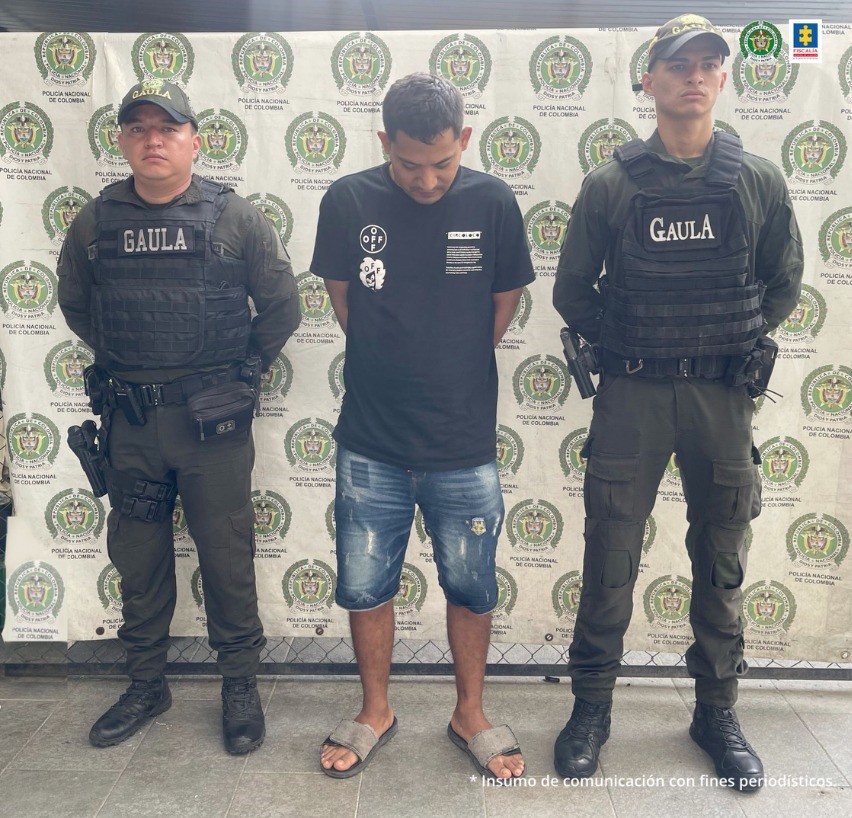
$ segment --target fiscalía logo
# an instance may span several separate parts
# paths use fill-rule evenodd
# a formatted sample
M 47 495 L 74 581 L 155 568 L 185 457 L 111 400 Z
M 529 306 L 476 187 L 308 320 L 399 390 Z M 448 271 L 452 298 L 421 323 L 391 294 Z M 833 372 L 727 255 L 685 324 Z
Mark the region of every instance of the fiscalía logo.
M 567 203 L 557 200 L 545 200 L 531 207 L 524 216 L 524 222 L 528 246 L 534 257 L 546 262 L 554 262 L 558 260 L 567 229 L 571 214 L 571 207 Z
M 838 73 L 841 90 L 847 103 L 852 103 L 852 45 L 844 53 L 841 58 L 838 67 Z
M 506 179 L 528 178 L 537 164 L 541 148 L 540 136 L 534 126 L 528 120 L 515 116 L 505 116 L 493 121 L 484 131 L 480 140 L 480 154 L 484 170 Z
M 814 568 L 834 568 L 840 565 L 845 558 L 849 548 L 849 535 L 847 529 L 838 519 L 826 514 L 807 514 L 794 521 L 789 528 L 787 534 L 787 549 L 790 561 Z
M 529 64 L 530 77 L 534 91 L 539 98 L 545 98 L 563 100 L 581 98 L 591 78 L 592 64 L 591 55 L 585 45 L 575 38 L 564 35 L 557 35 L 544 40 L 537 46 L 532 55 Z
M 290 239 L 293 229 L 293 218 L 292 211 L 284 201 L 275 195 L 266 193 L 256 193 L 248 196 L 247 200 L 257 208 L 272 223 L 282 242 L 286 246 Z
M 760 103 L 772 103 L 786 100 L 797 81 L 799 66 L 790 64 L 785 47 L 777 55 L 765 59 L 745 58 L 738 54 L 735 58 L 731 70 L 732 79 L 736 91 L 741 101 L 748 101 Z
M 5 313 L 9 313 L 15 318 L 29 320 L 47 317 L 51 315 L 57 303 L 57 281 L 54 273 L 43 264 L 33 261 L 18 260 L 0 270 L 0 287 L 0 305 Z
M 254 529 L 255 537 L 258 542 L 270 543 L 285 538 L 291 524 L 292 514 L 289 504 L 283 496 L 271 490 L 254 490 L 251 495 L 254 511 Z
M 198 116 L 198 132 L 201 139 L 201 148 L 196 157 L 196 161 L 203 167 L 214 170 L 224 170 L 236 168 L 242 164 L 248 144 L 248 134 L 242 121 L 234 114 L 224 109 L 217 110 L 212 108 L 202 111 Z
M 539 553 L 548 552 L 557 546 L 561 538 L 563 526 L 562 518 L 557 508 L 549 502 L 538 499 L 526 499 L 516 504 L 507 515 L 507 533 L 511 546 L 522 551 Z
M 7 592 L 9 604 L 13 614 L 28 622 L 43 623 L 57 617 L 63 604 L 65 589 L 61 575 L 57 569 L 47 563 L 39 561 L 30 561 L 23 564 L 10 575 L 7 581 Z
M 389 48 L 381 38 L 369 32 L 347 34 L 336 45 L 332 53 L 331 62 L 332 73 L 338 88 L 343 94 L 362 95 L 375 95 L 383 90 L 390 74 L 392 60 Z
M 759 581 L 746 588 L 743 594 L 742 612 L 747 624 L 752 630 L 762 634 L 769 634 L 781 631 L 788 631 L 795 617 L 796 611 L 796 603 L 792 592 L 782 584 L 776 581 Z
M 274 92 L 286 87 L 292 74 L 294 61 L 293 52 L 289 44 L 279 33 L 247 33 L 238 40 L 232 51 L 232 65 L 235 76 L 241 88 L 247 88 L 252 91 L 265 93 Z
M 344 129 L 337 120 L 324 112 L 319 111 L 306 113 L 296 117 L 288 127 L 285 138 L 287 155 L 293 167 L 302 172 L 319 173 L 336 170 L 340 166 L 345 152 L 346 142 Z
M 345 390 L 344 376 L 345 356 L 345 350 L 337 354 L 332 360 L 329 366 L 328 375 L 328 383 L 333 396 L 337 401 L 342 401 Z
M 198 608 L 203 608 L 204 604 L 204 599 L 203 580 L 200 566 L 193 571 L 190 580 L 190 586 L 193 598 Z
M 261 374 L 260 381 L 260 402 L 261 410 L 269 410 L 281 404 L 286 397 L 292 384 L 293 378 L 293 370 L 292 365 L 287 357 L 281 352 L 271 363 L 269 369 Z
M 104 609 L 116 613 L 121 612 L 123 603 L 122 594 L 122 579 L 118 571 L 111 562 L 100 573 L 97 582 L 98 597 Z
M 177 495 L 172 514 L 172 528 L 173 540 L 175 544 L 185 544 L 193 542 L 191 536 L 181 497 Z
M 44 201 L 42 208 L 42 217 L 45 230 L 49 238 L 56 244 L 61 244 L 66 236 L 71 224 L 84 205 L 92 199 L 91 195 L 80 187 L 59 187 L 49 194 Z
M 118 110 L 116 106 L 109 104 L 97 109 L 89 121 L 88 130 L 88 136 L 91 152 L 100 165 L 122 165 L 127 163 L 120 149 L 118 138 L 121 130 L 117 120 Z
M 549 410 L 564 404 L 570 389 L 570 381 L 566 365 L 554 356 L 546 355 L 528 357 L 520 363 L 514 372 L 513 383 L 515 397 L 518 403 L 525 408 L 533 408 L 541 410 Z
M 790 19 L 789 24 L 789 32 L 791 47 L 791 58 L 793 62 L 822 63 L 822 51 L 821 47 L 822 33 L 822 21 L 813 19 L 801 20 Z
M 739 39 L 742 56 L 759 61 L 769 60 L 777 56 L 782 46 L 782 39 L 779 29 L 771 23 L 759 19 L 742 28 Z
M 517 584 L 510 572 L 498 566 L 495 570 L 497 583 L 497 603 L 492 613 L 492 618 L 507 618 L 511 613 L 517 601 L 518 591 Z
M 427 592 L 427 582 L 425 576 L 417 567 L 410 563 L 404 562 L 401 571 L 399 584 L 397 592 L 393 599 L 393 607 L 395 613 L 404 615 L 415 614 L 420 611 L 425 601 Z
M 553 586 L 551 595 L 553 608 L 558 618 L 562 621 L 575 621 L 578 612 L 583 585 L 581 571 L 573 570 L 564 574 L 557 579 Z
M 505 479 L 509 478 L 517 474 L 523 461 L 524 453 L 523 443 L 517 432 L 505 425 L 498 425 L 496 432 L 496 458 L 499 476 Z
M 334 590 L 336 575 L 330 566 L 318 560 L 304 559 L 295 563 L 288 568 L 282 579 L 282 589 L 285 600 L 290 607 L 305 613 L 317 612 L 332 606 L 334 599 Z
M 86 400 L 83 375 L 86 368 L 94 363 L 94 355 L 91 349 L 78 339 L 59 343 L 50 350 L 45 358 L 44 365 L 44 374 L 51 391 L 67 397 L 81 401 Z
M 813 414 L 822 421 L 841 422 L 848 421 L 852 412 L 852 371 L 849 367 L 837 365 L 828 365 L 819 368 L 808 374 L 804 380 L 801 393 L 802 403 L 807 415 Z
M 852 268 L 852 207 L 846 207 L 831 214 L 822 224 L 819 234 L 819 243 L 820 253 L 827 266 L 832 267 Z
M 47 505 L 44 516 L 47 527 L 54 540 L 75 544 L 92 541 L 99 537 L 105 520 L 105 511 L 102 502 L 86 489 L 68 489 L 53 496 Z
M 42 33 L 36 40 L 35 49 L 36 62 L 42 77 L 47 83 L 70 86 L 85 83 L 91 74 L 95 63 L 96 51 L 92 38 L 87 33 L 71 32 Z
M 32 413 L 20 413 L 13 416 L 9 421 L 7 429 L 7 446 L 13 465 L 26 469 L 41 469 L 53 463 L 59 451 L 61 440 L 58 429 L 52 420 L 40 414 Z
M 131 50 L 131 57 L 135 74 L 139 81 L 154 79 L 166 80 L 185 87 L 193 71 L 194 61 L 193 51 L 186 37 L 178 33 L 155 33 L 153 34 L 143 34 L 136 39 Z
M 653 97 L 646 94 L 641 89 L 642 76 L 648 71 L 649 57 L 649 52 L 652 39 L 648 39 L 641 44 L 633 53 L 630 63 L 630 77 L 632 86 L 640 88 L 638 91 L 634 91 L 638 103 L 648 103 L 653 101 Z
M 314 329 L 333 325 L 336 321 L 329 295 L 322 279 L 307 271 L 296 276 L 299 301 L 303 325 L 307 328 Z
M 582 453 L 588 439 L 588 427 L 582 427 L 571 432 L 563 438 L 559 448 L 559 455 L 560 463 L 564 476 L 574 483 L 581 483 L 585 478 L 587 460 Z
M 679 628 L 687 626 L 691 601 L 692 583 L 685 577 L 673 575 L 661 577 L 652 582 L 646 589 L 643 597 L 645 614 L 650 624 L 670 628 Z
M 827 314 L 827 307 L 825 299 L 817 289 L 809 285 L 802 285 L 797 305 L 786 319 L 777 328 L 776 337 L 788 342 L 797 343 L 810 341 L 818 335 L 825 321 Z
M 581 136 L 578 146 L 578 153 L 580 165 L 584 174 L 602 165 L 607 163 L 613 159 L 616 148 L 638 137 L 637 133 L 633 127 L 623 119 L 615 118 L 604 118 L 591 123 Z
M 532 298 L 531 293 L 528 287 L 524 286 L 521 290 L 520 296 L 512 317 L 506 331 L 507 334 L 513 334 L 522 333 L 529 319 L 532 307 Z
M 825 120 L 814 120 L 799 124 L 789 132 L 782 145 L 781 156 L 783 167 L 787 177 L 802 183 L 829 181 L 837 176 L 845 161 L 847 148 L 846 141 L 840 129 Z
M 804 445 L 794 438 L 787 436 L 778 436 L 771 439 L 762 445 L 759 450 L 761 461 L 760 469 L 763 487 L 771 491 L 788 491 L 797 489 L 808 472 L 809 458 Z
M 0 156 L 20 164 L 43 163 L 49 157 L 53 143 L 53 127 L 47 115 L 41 108 L 30 102 L 11 102 L 0 110 Z
M 332 436 L 333 430 L 333 425 L 326 421 L 318 418 L 305 418 L 292 425 L 287 433 L 285 441 L 287 458 L 291 465 L 303 471 L 329 471 L 333 465 L 336 452 L 336 445 Z
M 432 51 L 429 60 L 430 72 L 443 77 L 453 83 L 465 97 L 477 98 L 481 96 L 490 76 L 492 60 L 489 51 L 483 41 L 470 34 L 452 34 L 439 41 Z

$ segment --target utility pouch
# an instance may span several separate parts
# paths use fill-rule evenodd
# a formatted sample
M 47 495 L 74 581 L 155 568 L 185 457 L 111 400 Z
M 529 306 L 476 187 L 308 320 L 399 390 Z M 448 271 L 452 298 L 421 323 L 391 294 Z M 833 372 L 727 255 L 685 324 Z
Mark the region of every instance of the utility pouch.
M 200 441 L 211 440 L 234 434 L 250 427 L 252 422 L 255 404 L 255 393 L 250 386 L 241 381 L 232 381 L 197 392 L 188 398 L 187 407 L 193 426 L 196 430 Z

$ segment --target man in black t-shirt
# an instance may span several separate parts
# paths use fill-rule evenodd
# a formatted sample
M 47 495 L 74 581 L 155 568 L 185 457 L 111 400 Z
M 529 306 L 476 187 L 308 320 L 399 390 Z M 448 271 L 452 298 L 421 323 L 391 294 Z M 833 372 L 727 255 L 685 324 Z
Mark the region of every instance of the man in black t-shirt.
M 364 695 L 361 713 L 339 725 L 322 746 L 322 771 L 339 779 L 357 774 L 398 728 L 387 694 L 394 629 L 393 599 L 399 592 L 404 556 L 417 504 L 432 540 L 439 581 L 447 599 L 448 635 L 455 663 L 458 700 L 448 728 L 448 737 L 470 756 L 481 773 L 502 778 L 522 775 L 525 764 L 509 727 L 492 728 L 481 706 L 492 610 L 497 602 L 495 551 L 504 512 L 495 459 L 497 372 L 494 352 L 517 307 L 522 287 L 534 280 L 520 212 L 510 188 L 493 177 L 459 166 L 472 131 L 463 125 L 463 99 L 451 82 L 425 74 L 413 74 L 394 83 L 383 102 L 384 131 L 378 132 L 388 163 L 338 180 L 328 189 L 321 203 L 312 272 L 324 279 L 336 314 L 347 337 L 344 402 L 335 434 L 338 450 L 335 511 L 338 572 L 337 603 L 348 610 Z

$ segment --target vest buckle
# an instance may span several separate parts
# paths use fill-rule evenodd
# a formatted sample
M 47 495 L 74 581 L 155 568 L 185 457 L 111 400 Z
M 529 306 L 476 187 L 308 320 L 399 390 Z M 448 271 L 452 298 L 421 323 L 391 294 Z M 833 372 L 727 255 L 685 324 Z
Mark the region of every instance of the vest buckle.
M 625 360 L 625 371 L 629 376 L 638 372 L 643 368 L 644 364 L 644 359 L 639 358 L 636 366 L 631 369 L 631 363 L 629 360 Z

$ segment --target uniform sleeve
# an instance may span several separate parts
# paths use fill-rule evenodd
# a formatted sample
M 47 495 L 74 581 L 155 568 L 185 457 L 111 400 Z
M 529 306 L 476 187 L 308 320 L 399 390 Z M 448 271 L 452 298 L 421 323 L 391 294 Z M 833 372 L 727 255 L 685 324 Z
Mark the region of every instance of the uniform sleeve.
M 57 267 L 58 285 L 58 304 L 69 327 L 77 336 L 90 346 L 94 346 L 94 334 L 92 329 L 90 304 L 93 279 L 93 269 L 88 257 L 88 237 L 93 237 L 95 216 L 93 207 L 87 206 L 77 216 L 71 224 L 61 249 Z
M 510 197 L 504 209 L 500 225 L 496 257 L 494 281 L 492 285 L 492 292 L 498 293 L 514 290 L 529 284 L 536 278 L 526 241 L 522 215 L 513 193 Z
M 333 185 L 325 193 L 320 204 L 314 250 L 310 268 L 313 274 L 324 279 L 347 281 L 351 278 L 344 249 L 349 246 L 346 237 L 349 223 L 343 207 L 339 204 L 339 189 Z

